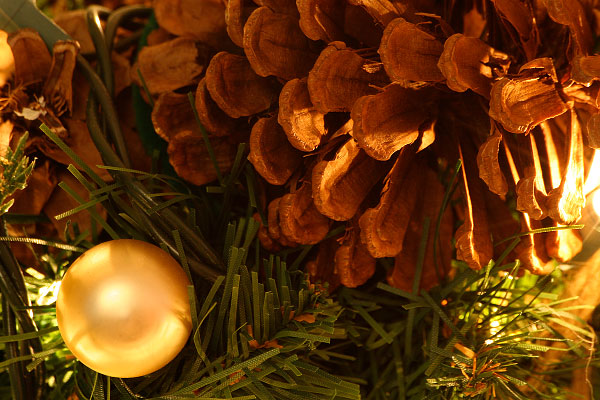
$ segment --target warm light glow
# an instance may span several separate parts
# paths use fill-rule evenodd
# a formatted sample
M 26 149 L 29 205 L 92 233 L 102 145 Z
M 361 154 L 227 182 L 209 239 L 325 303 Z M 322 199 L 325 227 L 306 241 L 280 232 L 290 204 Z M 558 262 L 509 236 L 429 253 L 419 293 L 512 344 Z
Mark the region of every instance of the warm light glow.
M 591 166 L 590 166 L 588 175 L 585 182 L 584 189 L 584 194 L 586 196 L 595 190 L 598 192 L 596 189 L 600 188 L 600 150 L 595 150 Z M 594 207 L 594 209 L 598 215 L 598 208 Z
M 8 45 L 7 40 L 8 33 L 4 31 L 0 31 L 0 54 L 2 54 L 2 57 L 0 57 L 0 86 L 4 86 L 6 82 L 14 72 L 15 68 L 15 63 L 13 53 Z
M 592 193 L 591 196 L 592 207 L 596 215 L 600 217 L 600 189 Z
M 490 325 L 492 328 L 496 328 L 500 326 L 500 325 L 499 321 L 495 320 L 496 321 L 492 321 L 490 324 Z
M 135 295 L 132 291 L 132 287 L 125 282 L 113 281 L 101 287 L 98 294 L 96 308 L 97 306 L 99 312 L 111 314 L 116 318 L 128 318 L 133 312 L 130 305 L 135 303 Z
M 47 286 L 40 288 L 39 292 L 39 296 L 36 302 L 37 305 L 44 306 L 52 304 L 56 302 L 60 287 L 61 283 L 60 281 L 54 281 L 53 283 Z

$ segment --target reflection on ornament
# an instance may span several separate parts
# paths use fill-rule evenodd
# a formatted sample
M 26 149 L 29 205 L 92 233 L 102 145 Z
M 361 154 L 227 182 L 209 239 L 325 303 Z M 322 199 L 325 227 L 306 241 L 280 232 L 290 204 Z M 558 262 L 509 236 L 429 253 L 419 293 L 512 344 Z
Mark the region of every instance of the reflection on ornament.
M 58 325 L 62 336 L 67 346 L 80 361 L 92 369 L 106 375 L 123 378 L 141 376 L 155 371 L 167 364 L 181 351 L 189 336 L 192 326 L 187 287 L 190 283 L 185 273 L 176 261 L 160 248 L 145 242 L 126 239 L 105 242 L 87 251 L 72 264 L 63 278 L 56 305 Z

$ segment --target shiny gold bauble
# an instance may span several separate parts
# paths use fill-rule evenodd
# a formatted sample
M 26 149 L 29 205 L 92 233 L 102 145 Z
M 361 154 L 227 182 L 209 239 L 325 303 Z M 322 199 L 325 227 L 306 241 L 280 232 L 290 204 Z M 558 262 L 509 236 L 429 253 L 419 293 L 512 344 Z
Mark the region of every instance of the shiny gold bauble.
M 122 239 L 102 243 L 85 252 L 68 269 L 62 281 L 56 304 L 57 318 L 60 332 L 66 345 L 81 362 L 93 370 L 109 376 L 123 378 L 141 376 L 158 370 L 174 358 L 184 346 L 190 334 L 192 325 L 187 287 L 189 280 L 179 264 L 167 253 L 158 247 L 138 240 Z

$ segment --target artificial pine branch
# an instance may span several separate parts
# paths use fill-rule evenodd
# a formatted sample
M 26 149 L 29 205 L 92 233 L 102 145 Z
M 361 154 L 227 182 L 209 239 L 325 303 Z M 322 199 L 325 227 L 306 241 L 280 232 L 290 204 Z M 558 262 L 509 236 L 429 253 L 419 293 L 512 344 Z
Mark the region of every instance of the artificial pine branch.
M 260 265 L 255 265 L 252 273 L 242 264 L 255 237 L 258 226 L 254 220 L 245 221 L 238 230 L 232 224 L 226 234 L 225 261 L 228 266 L 225 280 L 217 278 L 196 319 L 207 324 L 194 327 L 193 343 L 199 358 L 206 367 L 200 371 L 193 371 L 193 376 L 184 376 L 176 382 L 164 383 L 158 388 L 152 385 L 152 390 L 161 391 L 175 387 L 183 381 L 196 382 L 164 395 L 177 396 L 192 392 L 205 393 L 212 396 L 223 391 L 248 393 L 273 398 L 269 391 L 276 391 L 280 396 L 294 398 L 294 393 L 319 393 L 334 397 L 337 392 L 343 398 L 359 398 L 359 388 L 355 385 L 346 383 L 299 360 L 297 355 L 279 358 L 281 352 L 297 354 L 314 349 L 319 342 L 329 342 L 339 307 L 325 299 L 323 290 L 298 277 L 294 278 L 288 273 L 284 262 L 264 261 L 266 271 L 278 271 L 274 276 L 267 272 L 267 282 L 261 283 L 258 273 Z M 127 175 L 125 184 L 119 184 L 112 189 L 119 190 L 120 195 L 127 195 L 134 205 L 139 199 L 139 192 L 147 193 L 140 181 L 134 179 L 98 135 L 100 152 L 108 152 L 107 159 L 112 159 L 118 164 L 110 170 Z M 162 244 L 179 256 L 185 266 L 193 258 L 185 256 L 181 244 L 173 246 L 170 238 L 163 236 Z M 103 394 L 98 391 L 103 380 L 96 377 L 87 395 L 102 398 Z M 74 155 L 60 139 L 43 125 L 42 130 L 70 155 Z M 230 188 L 244 167 L 239 161 L 226 181 Z M 91 114 L 91 132 L 99 131 L 95 117 Z M 90 191 L 91 203 L 107 201 L 106 196 L 94 200 L 94 191 Z M 189 364 L 189 357 L 182 355 L 176 362 Z M 126 393 L 138 393 L 139 387 L 127 387 Z M 219 302 L 209 305 L 218 292 L 222 293 Z M 140 201 L 138 205 L 147 213 L 148 203 Z M 262 351 L 262 346 L 275 346 L 272 350 Z M 157 203 L 152 209 L 168 209 Z M 179 234 L 177 223 L 169 227 Z M 135 220 L 139 216 L 129 213 L 129 219 Z M 127 189 L 133 186 L 138 187 L 138 193 Z M 233 370 L 236 383 L 227 373 Z M 299 319 L 305 313 L 310 322 Z M 210 377 L 196 381 L 208 372 Z M 162 220 L 163 224 L 172 224 L 171 220 Z M 124 175 L 116 174 L 117 183 Z M 85 383 L 77 383 L 79 388 L 85 387 Z M 118 214 L 129 211 L 123 207 Z M 225 187 L 225 197 L 231 191 Z M 115 208 L 124 204 L 114 203 Z M 294 372 L 290 374 L 284 371 L 289 369 Z M 108 188 L 102 192 L 111 194 Z M 86 172 L 90 169 L 80 165 Z M 220 355 L 213 361 L 215 354 Z
M 26 186 L 28 177 L 31 175 L 35 164 L 35 160 L 30 162 L 28 157 L 24 156 L 25 145 L 28 138 L 28 133 L 25 133 L 19 140 L 14 150 L 9 147 L 6 150 L 6 154 L 0 157 L 0 166 L 1 172 L 0 179 L 0 216 L 7 212 L 14 202 L 14 198 L 9 198 L 18 190 L 23 190 Z
M 321 348 L 313 354 L 313 361 L 325 369 L 334 369 L 342 374 L 362 381 L 365 398 L 423 399 L 424 393 L 427 399 L 453 399 L 465 397 L 476 399 L 522 399 L 541 398 L 566 399 L 569 394 L 570 369 L 557 371 L 553 380 L 544 379 L 545 372 L 537 375 L 533 367 L 536 359 L 547 353 L 560 351 L 567 360 L 562 366 L 576 368 L 578 354 L 585 357 L 586 343 L 580 343 L 557 333 L 550 325 L 560 320 L 565 327 L 571 318 L 575 322 L 576 316 L 564 301 L 560 300 L 556 288 L 560 280 L 559 272 L 542 279 L 529 275 L 519 278 L 519 266 L 513 263 L 500 266 L 491 264 L 488 271 L 476 272 L 457 262 L 457 275 L 445 284 L 428 292 L 410 293 L 383 284 L 367 285 L 360 290 L 342 289 L 336 295 L 345 310 L 339 322 L 348 331 L 348 337 Z
M 107 184 L 98 179 L 50 129 L 42 128 L 88 175 L 69 169 L 90 193 L 90 202 L 70 211 L 91 210 L 90 204 L 102 203 L 110 213 L 105 230 L 116 237 L 136 237 L 160 244 L 179 258 L 184 269 L 189 264 L 195 286 L 190 295 L 194 331 L 183 353 L 161 371 L 136 379 L 113 379 L 101 375 L 70 359 L 53 327 L 53 308 L 34 309 L 36 319 L 44 329 L 29 337 L 30 332 L 7 331 L 3 340 L 11 345 L 20 340 L 44 340 L 35 357 L 28 357 L 30 368 L 46 365 L 54 384 L 42 387 L 58 399 L 75 392 L 82 398 L 231 398 L 334 399 L 382 398 L 421 399 L 424 393 L 432 399 L 475 398 L 525 398 L 522 389 L 532 358 L 552 349 L 539 341 L 552 339 L 549 327 L 555 312 L 565 314 L 548 278 L 535 283 L 529 275 L 516 280 L 518 264 L 490 265 L 484 272 L 476 272 L 456 263 L 457 276 L 429 292 L 419 291 L 419 271 L 411 294 L 374 282 L 358 290 L 341 289 L 332 297 L 309 281 L 298 267 L 306 253 L 303 249 L 289 267 L 284 259 L 264 253 L 257 244 L 255 220 L 231 218 L 231 199 L 244 171 L 249 193 L 253 176 L 244 163 L 242 146 L 230 175 L 225 177 L 212 199 L 220 205 L 218 238 L 208 243 L 195 221 L 198 212 L 185 194 L 171 202 L 160 202 L 151 190 L 153 178 L 142 179 L 129 168 L 121 149 L 116 155 L 101 128 L 103 120 L 115 142 L 119 142 L 120 130 L 110 95 L 108 61 L 104 60 L 104 83 L 82 57 L 78 62 L 93 89 L 88 106 L 88 127 L 116 183 Z M 74 254 L 66 247 L 59 255 L 46 255 L 57 265 L 56 276 L 60 276 Z M 2 287 L 3 296 L 12 302 L 20 296 Z M 553 340 L 567 343 L 570 351 L 579 352 L 578 346 L 559 337 Z M 81 247 L 81 238 L 69 238 L 70 249 Z M 109 41 L 120 23 L 114 23 L 106 38 L 95 38 Z M 40 278 L 38 289 L 55 283 Z M 3 366 L 22 366 L 16 357 Z M 19 381 L 15 390 L 24 390 L 26 383 Z M 560 392 L 558 385 L 542 386 Z M 255 200 L 248 209 L 258 208 Z M 123 9 L 119 21 L 127 17 Z M 214 266 L 204 266 L 202 258 Z M 245 193 L 251 203 L 253 194 Z M 545 396 L 538 387 L 536 395 Z M 420 248 L 425 250 L 426 238 Z
M 7 242 L 0 242 L 0 290 L 2 294 L 3 327 L 5 335 L 16 335 L 18 327 L 24 332 L 36 332 L 37 328 L 31 317 L 26 311 L 26 307 L 30 305 L 28 295 L 21 270 Z M 27 133 L 21 137 L 14 150 L 8 147 L 5 154 L 0 160 L 0 168 L 2 169 L 0 187 L 0 236 L 6 237 L 7 233 L 4 220 L 2 216 L 7 213 L 14 202 L 14 198 L 11 198 L 17 190 L 21 190 L 26 187 L 28 178 L 33 170 L 35 161 L 29 161 L 28 157 L 24 156 L 24 148 L 28 137 Z M 13 398 L 20 400 L 41 398 L 43 381 L 43 366 L 36 368 L 33 374 L 26 372 L 23 364 L 14 364 L 9 366 L 9 372 Z M 21 343 L 15 342 L 8 343 L 6 350 L 10 358 L 26 356 L 41 350 L 41 342 L 35 337 Z

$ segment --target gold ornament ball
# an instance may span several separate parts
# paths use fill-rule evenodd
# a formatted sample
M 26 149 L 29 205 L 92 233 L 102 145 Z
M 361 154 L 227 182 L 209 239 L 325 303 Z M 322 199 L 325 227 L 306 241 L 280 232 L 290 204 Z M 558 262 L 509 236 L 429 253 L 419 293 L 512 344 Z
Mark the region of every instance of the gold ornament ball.
M 81 362 L 90 368 L 108 376 L 126 378 L 145 375 L 160 369 L 173 359 L 183 348 L 190 334 L 192 326 L 187 287 L 189 280 L 177 261 L 160 248 L 142 241 L 127 239 L 120 239 L 102 243 L 85 252 L 68 269 L 62 281 L 56 304 L 57 317 L 59 329 L 66 345 Z

